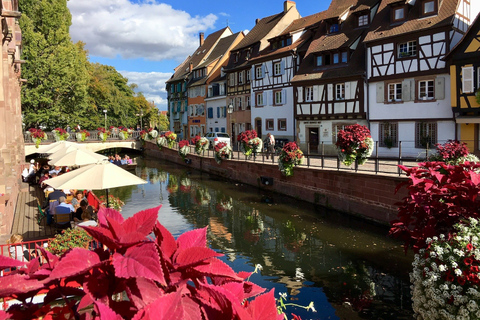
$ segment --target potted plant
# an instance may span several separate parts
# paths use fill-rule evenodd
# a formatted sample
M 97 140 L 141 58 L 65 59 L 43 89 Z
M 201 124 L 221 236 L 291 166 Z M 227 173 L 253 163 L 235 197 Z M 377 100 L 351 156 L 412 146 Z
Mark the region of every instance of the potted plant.
M 199 155 L 208 150 L 209 144 L 209 143 L 208 139 L 204 137 L 200 137 L 199 134 L 192 139 L 192 144 L 195 145 L 195 153 Z
M 449 140 L 443 144 L 436 144 L 436 153 L 432 155 L 428 158 L 428 161 L 440 161 L 444 162 L 448 164 L 455 165 L 462 164 L 466 162 L 472 162 L 476 163 L 480 161 L 475 155 L 470 153 L 466 143 L 455 140 Z
M 357 124 L 346 126 L 346 128 L 338 132 L 336 145 L 338 149 L 338 155 L 342 163 L 349 166 L 356 161 L 359 165 L 363 165 L 366 162 L 373 151 L 374 143 L 370 135 L 370 130 L 365 126 Z
M 232 149 L 227 143 L 223 142 L 220 142 L 214 146 L 214 155 L 215 161 L 219 164 L 225 159 L 231 159 L 233 150 Z
M 36 148 L 39 148 L 39 146 L 42 140 L 46 140 L 47 138 L 47 134 L 43 131 L 41 129 L 31 128 L 28 131 L 29 134 L 33 142 L 35 142 Z
M 161 151 L 162 147 L 167 147 L 168 145 L 168 140 L 164 137 L 166 136 L 162 135 L 156 140 L 157 145 Z
M 122 208 L 125 204 L 120 198 L 116 197 L 113 195 L 109 195 L 108 198 L 108 208 L 110 208 L 119 211 L 119 212 L 122 211 Z M 107 198 L 103 195 L 99 197 L 100 203 L 105 207 L 107 207 L 106 199 Z
M 65 129 L 61 128 L 55 128 L 52 132 L 54 135 L 56 141 L 64 141 L 68 139 L 70 135 Z
M 261 152 L 263 147 L 263 143 L 261 139 L 257 137 L 257 132 L 254 130 L 248 130 L 243 132 L 242 132 L 238 135 L 237 139 L 241 144 L 241 149 L 245 156 L 249 157 L 253 154 L 255 154 Z
M 174 132 L 170 131 L 167 131 L 164 136 L 166 138 L 168 147 L 171 148 L 173 148 L 174 143 L 176 140 L 177 136 Z
M 104 128 L 100 127 L 101 128 L 97 128 L 98 134 L 98 135 L 99 140 L 102 140 L 102 142 L 105 142 L 110 135 L 111 134 L 110 131 L 109 131 Z
M 80 142 L 85 142 L 83 141 L 87 140 L 90 135 L 90 133 L 86 130 L 84 129 L 76 133 L 76 140 Z
M 297 165 L 302 163 L 304 157 L 303 153 L 295 142 L 288 142 L 282 149 L 280 153 L 278 163 L 279 169 L 283 175 L 288 176 L 293 176 L 293 168 Z
M 179 146 L 178 153 L 183 158 L 181 159 L 185 161 L 185 158 L 189 152 L 189 148 L 190 149 L 188 140 L 182 140 L 179 142 Z

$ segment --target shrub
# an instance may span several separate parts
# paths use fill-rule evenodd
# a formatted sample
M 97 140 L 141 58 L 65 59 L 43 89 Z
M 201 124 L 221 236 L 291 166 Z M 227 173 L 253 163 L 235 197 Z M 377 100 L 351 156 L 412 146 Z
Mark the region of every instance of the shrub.
M 62 230 L 61 234 L 58 234 L 52 239 L 48 242 L 47 250 L 56 255 L 61 255 L 73 248 L 87 248 L 89 244 L 93 239 L 90 235 L 80 228 L 71 228 L 64 230 Z

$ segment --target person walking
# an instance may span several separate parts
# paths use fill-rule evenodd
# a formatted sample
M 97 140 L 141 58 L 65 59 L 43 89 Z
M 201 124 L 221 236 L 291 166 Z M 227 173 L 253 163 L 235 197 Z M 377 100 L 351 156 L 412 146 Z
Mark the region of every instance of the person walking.
M 268 160 L 271 153 L 272 157 L 273 157 L 274 152 L 275 142 L 274 134 L 268 133 L 266 138 L 265 139 L 264 143 L 267 150 L 266 157 Z

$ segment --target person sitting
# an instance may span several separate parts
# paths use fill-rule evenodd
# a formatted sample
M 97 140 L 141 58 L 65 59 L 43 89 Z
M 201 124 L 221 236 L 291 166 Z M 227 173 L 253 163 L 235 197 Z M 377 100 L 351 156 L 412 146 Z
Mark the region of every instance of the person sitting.
M 49 193 L 46 203 L 43 207 L 43 209 L 47 209 L 48 207 L 47 214 L 47 225 L 50 225 L 53 221 L 53 214 L 55 214 L 55 209 L 57 208 L 55 207 L 59 205 L 59 198 L 63 196 L 65 200 L 66 196 L 62 190 L 53 190 L 53 192 Z
M 125 155 L 124 160 L 126 160 L 127 165 L 128 164 L 132 164 L 133 162 L 131 158 L 127 155 Z
M 19 234 L 13 234 L 7 242 L 10 246 L 9 247 L 9 254 L 12 259 L 15 259 L 24 262 L 28 261 L 28 256 L 29 256 L 27 248 L 23 245 L 21 244 L 23 241 L 23 237 Z
M 22 175 L 23 182 L 25 182 L 32 183 L 35 176 L 35 160 L 32 159 L 30 162 L 30 165 L 28 169 L 26 168 L 23 170 Z
M 118 165 L 122 165 L 120 156 L 117 154 L 115 156 L 115 161 L 114 159 L 113 164 Z
M 61 196 L 58 201 L 60 203 L 55 207 L 54 211 L 56 215 L 64 214 L 68 214 L 69 215 L 75 211 L 72 205 L 65 202 L 66 200 L 65 196 Z M 69 223 L 70 222 L 66 222 L 65 224 Z
M 80 222 L 77 224 L 77 228 L 79 226 L 93 226 L 93 227 L 97 226 L 97 222 L 94 220 L 93 219 L 93 208 L 90 206 L 89 205 L 83 213 L 82 213 Z
M 79 190 L 75 193 L 75 195 L 73 199 L 72 199 L 71 203 L 76 211 L 80 206 L 80 202 L 83 200 L 87 200 L 85 196 L 84 195 L 83 191 Z
M 88 201 L 85 199 L 80 201 L 80 206 L 75 212 L 73 216 L 73 220 L 76 222 L 80 222 L 83 220 L 81 215 L 88 211 L 93 217 L 94 212 L 94 208 L 93 207 L 89 205 Z
M 57 175 L 61 172 L 62 168 L 59 166 L 55 166 L 54 169 L 50 170 L 49 173 L 51 175 L 53 175 L 55 173 Z
M 44 189 L 47 187 L 47 184 L 45 184 L 45 181 L 49 179 L 50 179 L 49 172 L 47 171 L 46 170 L 39 180 L 39 182 L 38 183 L 41 188 Z

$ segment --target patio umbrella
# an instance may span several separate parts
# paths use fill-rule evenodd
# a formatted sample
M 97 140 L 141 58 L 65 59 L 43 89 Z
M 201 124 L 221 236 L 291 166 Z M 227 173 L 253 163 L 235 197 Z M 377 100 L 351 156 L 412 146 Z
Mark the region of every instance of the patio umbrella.
M 57 158 L 66 154 L 70 152 L 72 152 L 79 149 L 86 150 L 83 146 L 71 145 L 67 146 L 62 147 L 64 148 L 59 149 L 48 155 L 48 159 L 52 159 Z
M 130 173 L 122 168 L 107 161 L 97 162 L 97 163 L 88 165 L 61 175 L 57 177 L 48 180 L 48 184 L 55 189 L 85 189 L 102 190 L 106 189 L 107 201 L 107 207 L 108 205 L 108 189 L 111 188 L 132 185 L 145 184 L 148 182 Z
M 72 146 L 77 146 L 77 148 L 83 148 L 84 146 L 77 143 L 72 142 L 68 141 L 57 141 L 57 142 L 47 145 L 40 147 L 36 152 L 36 153 L 43 154 L 51 154 L 56 152 L 62 149 Z
M 88 150 L 80 149 L 75 148 L 73 151 L 65 152 L 61 150 L 49 156 L 51 159 L 48 163 L 55 166 L 81 166 L 89 164 L 98 163 L 96 162 L 108 160 L 108 157 L 104 156 Z M 63 150 L 67 150 L 69 147 Z

